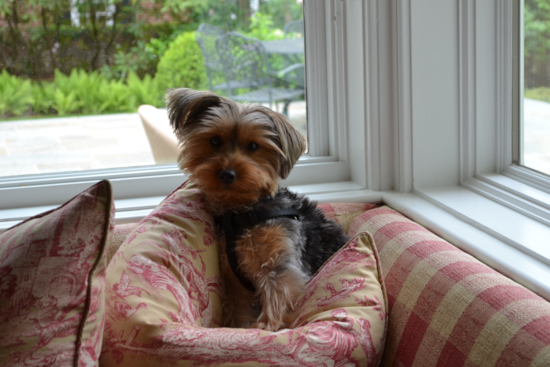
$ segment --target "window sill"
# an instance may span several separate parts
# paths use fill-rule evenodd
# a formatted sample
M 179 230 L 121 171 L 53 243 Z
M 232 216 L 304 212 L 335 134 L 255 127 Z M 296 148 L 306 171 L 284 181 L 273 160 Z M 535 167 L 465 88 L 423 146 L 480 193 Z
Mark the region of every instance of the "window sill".
M 373 191 L 364 189 L 361 185 L 350 181 L 343 182 L 296 185 L 288 185 L 291 189 L 321 203 L 338 202 L 355 202 L 384 203 L 407 216 L 493 268 L 544 297 L 550 300 L 550 283 L 544 280 L 550 279 L 550 247 L 547 242 L 550 237 L 550 227 L 542 222 L 472 190 L 458 186 L 454 186 L 416 190 L 416 193 L 400 193 L 392 191 Z M 115 219 L 117 224 L 137 222 L 146 216 L 163 200 L 165 196 L 152 196 L 143 198 L 115 200 L 116 214 Z M 0 232 L 33 215 L 55 208 L 55 206 L 38 206 L 40 207 L 0 210 Z
M 289 188 L 296 192 L 306 195 L 320 203 L 337 202 L 381 202 L 382 194 L 364 189 L 359 185 L 350 181 L 343 182 L 300 185 L 290 185 Z M 150 213 L 166 196 L 152 196 L 150 197 L 115 200 L 115 206 L 116 210 L 115 219 L 116 224 L 120 224 L 138 222 Z M 28 218 L 46 211 L 56 208 L 58 206 L 36 206 L 32 207 L 0 210 L 0 232 L 5 230 L 18 223 Z
M 389 192 L 383 194 L 383 201 L 389 205 L 491 267 L 530 289 L 547 299 L 550 299 L 550 261 L 550 247 L 547 242 L 550 237 L 550 227 L 534 219 L 480 194 L 460 186 L 445 187 L 416 190 L 415 194 L 404 194 Z

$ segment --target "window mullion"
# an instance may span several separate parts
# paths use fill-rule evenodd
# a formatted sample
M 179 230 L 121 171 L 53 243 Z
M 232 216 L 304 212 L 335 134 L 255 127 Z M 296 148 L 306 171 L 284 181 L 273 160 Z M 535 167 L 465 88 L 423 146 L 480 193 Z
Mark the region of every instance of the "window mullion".
M 497 12 L 497 30 L 496 34 L 497 52 L 497 75 L 496 80 L 497 84 L 497 88 L 496 92 L 497 96 L 496 116 L 497 120 L 497 157 L 496 168 L 499 173 L 512 164 L 512 143 L 513 95 L 511 92 L 513 89 L 513 79 L 514 71 L 513 60 L 518 59 L 517 55 L 514 59 L 513 48 L 513 7 L 510 1 L 497 1 L 495 5 Z
M 324 57 L 330 50 L 327 40 L 330 35 L 331 29 L 326 16 L 325 2 L 319 1 L 304 1 L 305 52 L 306 72 L 306 88 L 308 127 L 308 153 L 313 156 L 330 156 L 330 141 L 328 129 L 328 106 L 326 102 L 328 99 L 328 76 L 330 65 L 330 60 Z M 309 121 L 315 121 L 314 125 Z
M 514 57 L 512 76 L 513 74 L 512 89 L 512 162 L 518 165 L 524 165 L 523 154 L 523 106 L 524 84 L 524 64 L 523 57 Z M 524 10 L 523 1 L 518 0 L 514 0 L 513 5 L 514 9 L 513 24 L 513 32 L 512 49 L 513 55 L 524 55 L 523 34 L 523 23 Z

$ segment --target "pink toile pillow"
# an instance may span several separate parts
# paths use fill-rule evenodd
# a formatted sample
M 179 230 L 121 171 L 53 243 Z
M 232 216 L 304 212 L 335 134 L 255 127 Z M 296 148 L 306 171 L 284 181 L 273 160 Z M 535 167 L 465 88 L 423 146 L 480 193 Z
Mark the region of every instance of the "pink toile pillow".
M 0 366 L 84 366 L 96 365 L 101 348 L 104 322 L 104 291 L 106 262 L 105 247 L 110 230 L 113 226 L 113 204 L 111 187 L 109 181 L 102 181 L 78 195 L 60 207 L 27 220 L 0 234 Z
M 387 303 L 377 254 L 372 237 L 366 233 L 359 234 L 329 260 L 308 284 L 307 288 L 294 312 L 292 328 L 274 332 L 252 329 L 220 328 L 221 308 L 218 256 L 218 242 L 215 238 L 213 218 L 207 210 L 201 193 L 190 184 L 185 184 L 164 201 L 130 233 L 113 258 L 107 269 L 106 310 L 107 316 L 101 362 L 101 366 L 159 366 L 282 365 L 286 366 L 355 365 L 377 366 L 382 357 L 387 320 Z

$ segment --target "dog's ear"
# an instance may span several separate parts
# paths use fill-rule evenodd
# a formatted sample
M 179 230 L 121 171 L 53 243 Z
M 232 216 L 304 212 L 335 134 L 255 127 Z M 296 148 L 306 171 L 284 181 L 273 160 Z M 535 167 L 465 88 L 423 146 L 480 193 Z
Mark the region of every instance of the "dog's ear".
M 290 122 L 286 116 L 268 109 L 265 109 L 266 113 L 274 123 L 276 128 L 280 143 L 280 147 L 284 155 L 280 163 L 280 167 L 279 176 L 284 180 L 289 174 L 294 165 L 300 157 L 306 150 L 307 146 L 307 142 L 305 138 Z
M 192 128 L 194 124 L 199 118 L 208 108 L 218 106 L 222 101 L 222 97 L 208 91 L 198 91 L 187 88 L 180 88 L 178 89 L 169 89 L 166 94 L 166 101 L 168 114 L 171 125 L 173 129 L 185 135 L 188 130 Z

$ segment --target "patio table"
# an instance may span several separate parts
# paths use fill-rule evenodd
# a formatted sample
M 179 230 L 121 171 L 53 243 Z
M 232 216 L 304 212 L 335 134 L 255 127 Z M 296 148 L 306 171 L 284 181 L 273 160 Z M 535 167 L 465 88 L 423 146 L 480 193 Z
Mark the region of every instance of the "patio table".
M 304 87 L 303 73 L 304 57 L 304 38 L 294 38 L 292 39 L 286 39 L 266 41 L 262 41 L 262 44 L 267 55 L 281 55 L 285 60 L 285 66 L 282 71 L 278 70 L 272 71 L 269 74 L 288 83 L 289 82 Z M 302 72 L 301 77 L 299 77 L 295 70 L 299 70 L 301 66 Z M 290 72 L 291 76 L 290 78 L 286 74 Z M 281 72 L 286 75 L 281 77 Z
M 304 42 L 303 38 L 298 38 L 294 39 L 288 39 L 265 41 L 261 41 L 264 46 L 266 53 L 271 54 L 291 55 L 292 54 L 304 54 Z

